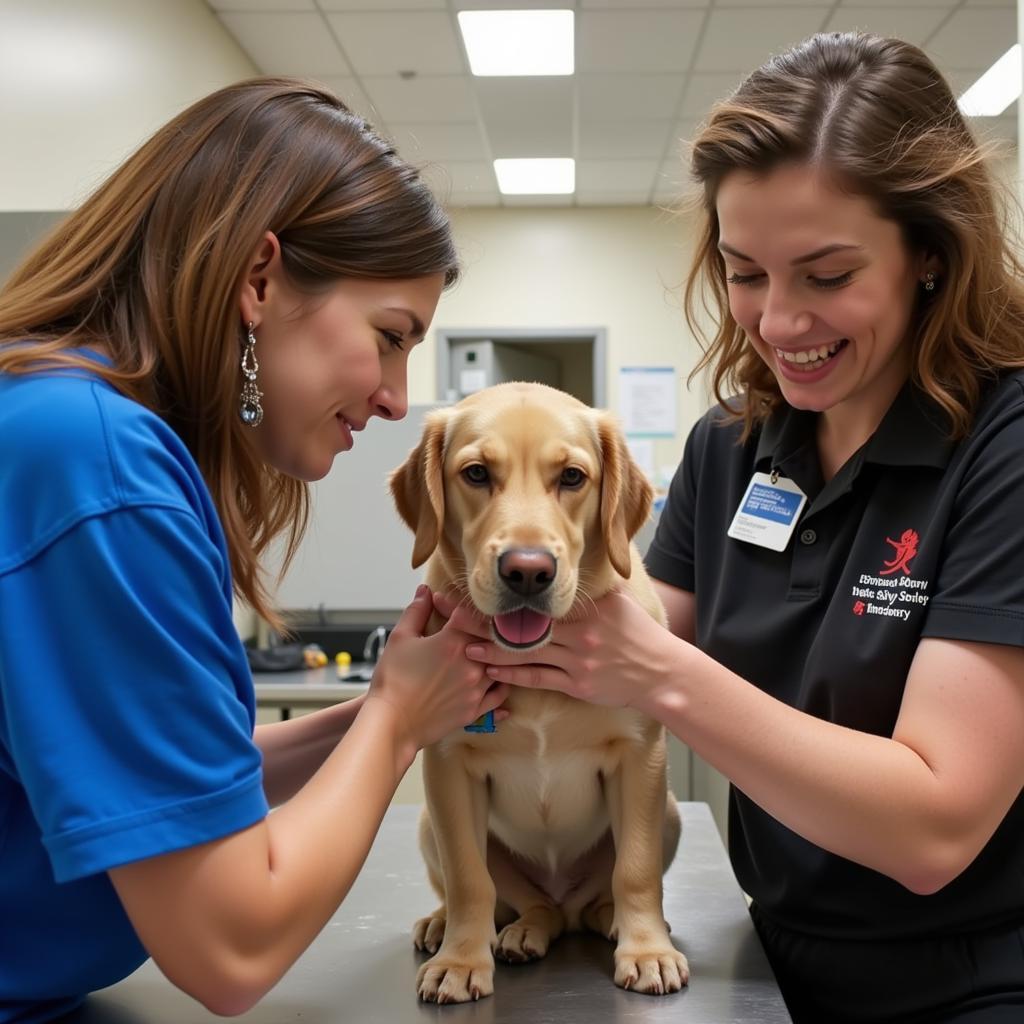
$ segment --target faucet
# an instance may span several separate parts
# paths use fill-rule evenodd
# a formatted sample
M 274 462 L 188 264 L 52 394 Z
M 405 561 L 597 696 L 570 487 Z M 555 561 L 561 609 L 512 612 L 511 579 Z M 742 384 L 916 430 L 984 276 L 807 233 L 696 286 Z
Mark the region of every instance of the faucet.
M 382 651 L 387 641 L 388 635 L 388 629 L 383 626 L 378 626 L 367 635 L 363 650 L 363 661 L 375 664 L 379 661 Z

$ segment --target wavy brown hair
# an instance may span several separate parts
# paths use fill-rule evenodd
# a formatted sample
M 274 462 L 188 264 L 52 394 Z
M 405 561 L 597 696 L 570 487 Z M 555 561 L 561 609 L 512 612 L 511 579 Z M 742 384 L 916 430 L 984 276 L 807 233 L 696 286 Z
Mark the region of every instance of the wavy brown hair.
M 761 176 L 788 162 L 820 167 L 844 192 L 869 198 L 880 216 L 899 224 L 908 249 L 937 257 L 941 271 L 934 296 L 920 295 L 908 340 L 913 347 L 912 379 L 948 413 L 951 437 L 961 437 L 969 428 L 983 382 L 1000 368 L 1024 365 L 1024 299 L 1018 258 L 1008 244 L 996 190 L 986 162 L 991 150 L 976 143 L 944 78 L 921 49 L 900 40 L 855 33 L 828 33 L 815 36 L 771 60 L 748 77 L 730 97 L 716 104 L 692 145 L 691 172 L 702 191 L 698 199 L 702 227 L 685 290 L 686 319 L 705 350 L 691 377 L 709 368 L 715 398 L 739 394 L 736 416 L 745 422 L 744 437 L 783 400 L 774 375 L 757 354 L 730 313 L 724 261 L 720 253 L 716 197 L 722 180 L 737 169 Z M 710 339 L 699 325 L 700 308 L 714 317 L 718 332 Z
M 458 277 L 458 264 L 447 216 L 417 172 L 387 142 L 329 91 L 298 80 L 267 78 L 239 82 L 198 101 L 157 132 L 24 260 L 0 291 L 0 373 L 25 373 L 52 365 L 86 367 L 167 421 L 190 449 L 210 489 L 228 541 L 235 592 L 268 621 L 277 622 L 259 560 L 273 538 L 283 534 L 286 566 L 305 530 L 309 508 L 309 486 L 262 463 L 236 413 L 240 388 L 241 325 L 237 298 L 252 254 L 267 229 L 279 238 L 283 264 L 294 286 L 313 296 L 341 278 L 402 279 L 444 272 L 446 286 Z M 114 361 L 109 369 L 71 350 L 89 345 L 101 347 Z

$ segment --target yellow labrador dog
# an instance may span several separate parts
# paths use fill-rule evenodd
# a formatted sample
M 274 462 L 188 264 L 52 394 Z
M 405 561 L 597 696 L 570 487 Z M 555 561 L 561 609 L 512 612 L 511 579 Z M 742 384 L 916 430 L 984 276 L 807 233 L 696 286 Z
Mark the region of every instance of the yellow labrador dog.
M 512 963 L 540 958 L 563 930 L 587 927 L 616 941 L 614 983 L 625 988 L 659 994 L 678 990 L 689 981 L 687 961 L 670 940 L 662 909 L 662 875 L 675 853 L 681 829 L 676 803 L 667 786 L 664 729 L 636 711 L 589 705 L 552 691 L 514 689 L 506 704 L 511 714 L 492 735 L 459 731 L 423 751 L 426 810 L 420 824 L 420 845 L 441 906 L 414 926 L 415 945 L 436 954 L 420 967 L 417 982 L 420 998 L 441 1003 L 462 1002 L 493 994 L 494 954 Z M 664 622 L 664 613 L 631 539 L 649 515 L 652 493 L 611 417 L 544 385 L 515 383 L 494 386 L 428 416 L 421 442 L 389 480 L 399 513 L 415 533 L 413 567 L 429 562 L 425 580 L 435 591 L 454 587 L 491 622 L 494 640 L 517 651 L 543 646 L 555 620 L 571 618 L 615 585 L 627 586 L 654 618 Z

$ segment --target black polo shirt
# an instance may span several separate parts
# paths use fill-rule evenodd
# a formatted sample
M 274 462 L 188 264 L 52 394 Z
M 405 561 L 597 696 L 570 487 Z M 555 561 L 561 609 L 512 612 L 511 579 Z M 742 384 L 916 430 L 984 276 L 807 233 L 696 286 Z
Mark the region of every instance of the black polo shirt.
M 772 695 L 817 717 L 880 736 L 892 735 L 912 659 L 922 636 L 1024 646 L 1024 373 L 1014 373 L 987 388 L 969 437 L 956 445 L 947 440 L 945 421 L 932 401 L 908 383 L 872 437 L 828 483 L 822 479 L 815 439 L 816 414 L 783 408 L 742 446 L 740 424 L 726 424 L 720 408 L 698 421 L 689 437 L 646 561 L 652 576 L 696 595 L 696 644 L 714 659 Z M 970 929 L 1010 920 L 1024 921 L 1024 799 L 1019 797 L 989 844 L 969 868 L 936 895 L 917 896 L 883 875 L 820 849 L 788 830 L 733 787 L 730 796 L 729 841 L 731 859 L 740 883 L 769 917 L 790 928 L 836 937 L 889 937 Z M 781 554 L 726 536 L 753 472 L 775 469 L 795 481 L 809 497 L 793 536 Z

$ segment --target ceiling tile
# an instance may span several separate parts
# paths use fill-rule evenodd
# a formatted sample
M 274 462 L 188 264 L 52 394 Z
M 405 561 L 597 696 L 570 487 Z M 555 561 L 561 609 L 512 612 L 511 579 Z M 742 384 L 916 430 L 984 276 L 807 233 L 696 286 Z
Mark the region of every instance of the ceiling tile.
M 701 122 L 692 120 L 681 120 L 674 125 L 671 134 L 671 143 L 665 154 L 668 159 L 679 161 L 688 166 L 690 148 L 700 129 Z
M 553 8 L 557 10 L 563 10 L 573 6 L 572 0 L 527 0 L 454 0 L 452 6 L 459 10 L 545 10 Z M 388 0 L 396 6 L 400 4 L 402 0 Z
M 779 53 L 820 30 L 826 11 L 821 8 L 778 8 L 771 10 L 754 9 L 748 10 L 733 9 L 712 11 L 702 45 L 694 60 L 694 70 L 710 72 L 729 71 L 748 73 L 758 67 L 774 54 Z
M 574 7 L 572 0 L 521 0 L 458 0 L 451 5 L 459 10 L 553 9 L 565 9 Z M 388 0 L 398 6 L 403 0 Z
M 578 16 L 576 34 L 576 68 L 578 72 L 682 72 L 688 68 L 697 36 L 706 14 L 700 10 L 684 11 L 617 10 L 613 11 L 584 11 Z
M 834 12 L 826 27 L 828 31 L 848 32 L 860 31 L 902 39 L 921 46 L 948 15 L 948 10 L 940 8 L 912 8 L 904 6 L 870 7 L 843 8 Z
M 1018 137 L 1017 104 L 1015 102 L 1008 110 L 1006 114 L 995 118 L 973 118 L 970 122 L 972 129 L 979 141 L 998 141 L 1016 144 Z
M 517 120 L 505 121 L 488 120 L 486 129 L 492 155 L 495 159 L 508 158 L 573 157 L 573 145 L 571 123 L 564 124 L 545 119 L 528 121 Z
M 378 111 L 360 86 L 355 78 L 344 76 L 321 76 L 315 78 L 344 101 L 349 108 L 372 123 L 379 124 L 384 120 L 384 116 Z
M 804 7 L 831 8 L 833 4 L 832 0 L 716 0 L 715 7 L 720 8 L 753 8 Z M 876 4 L 880 0 L 871 0 Z
M 382 75 L 410 70 L 422 74 L 462 74 L 466 69 L 463 54 L 448 12 L 420 11 L 387 11 L 378 13 L 327 14 L 327 18 L 337 35 L 341 46 L 357 72 L 362 75 Z
M 445 166 L 445 170 L 450 178 L 452 188 L 461 191 L 476 191 L 489 189 L 496 192 L 498 187 L 492 164 L 485 162 L 464 162 L 450 161 Z
M 326 12 L 357 11 L 375 13 L 379 13 L 383 6 L 405 9 L 425 9 L 442 10 L 446 9 L 446 0 L 390 0 L 386 5 L 377 0 L 317 0 L 319 8 Z
M 455 161 L 487 161 L 487 154 L 476 123 L 419 123 L 415 124 L 388 124 L 389 131 L 402 155 L 413 162 L 420 160 Z
M 654 184 L 656 190 L 663 192 L 669 192 L 676 195 L 680 195 L 686 190 L 693 187 L 686 163 L 681 159 L 668 159 L 661 163 L 656 174 Z
M 1012 8 L 980 8 L 956 11 L 928 43 L 927 52 L 941 67 L 956 68 L 990 67 L 1017 39 L 1016 9 Z
M 577 190 L 575 197 L 578 206 L 633 206 L 646 204 L 651 191 L 650 187 L 630 190 L 621 190 L 610 192 L 595 192 L 587 190 Z
M 500 197 L 492 165 L 485 162 L 469 162 L 447 161 L 442 164 L 428 164 L 423 171 L 423 176 L 435 193 L 445 203 L 463 203 L 468 201 L 479 200 L 496 205 Z
M 931 7 L 948 9 L 958 6 L 961 0 L 898 0 L 898 6 L 905 7 L 927 8 Z M 841 6 L 850 8 L 863 7 L 875 7 L 882 6 L 879 0 L 842 0 Z
M 582 121 L 604 121 L 631 118 L 655 119 L 673 117 L 685 79 L 685 75 L 637 75 L 621 73 L 613 75 L 585 74 L 578 75 L 579 114 Z
M 477 116 L 469 78 L 465 76 L 420 76 L 407 80 L 395 75 L 383 76 L 362 76 L 361 83 L 383 119 L 399 122 L 441 121 L 473 121 Z
M 710 0 L 643 0 L 639 3 L 630 3 L 630 0 L 582 0 L 580 6 L 584 9 L 613 9 L 628 10 L 640 6 L 647 8 L 673 8 L 706 8 L 712 5 Z M 721 0 L 717 0 L 720 5 Z
M 315 0 L 205 0 L 214 11 L 287 12 L 285 11 L 316 11 L 316 5 Z
M 501 205 L 513 207 L 561 207 L 574 205 L 574 195 L 530 195 L 501 195 Z
M 683 118 L 705 118 L 714 102 L 730 96 L 743 80 L 745 73 L 734 72 L 716 73 L 699 73 L 695 72 L 690 77 L 679 113 Z
M 657 205 L 677 209 L 690 201 L 692 193 L 688 193 L 663 175 L 659 174 L 656 179 L 651 194 L 652 201 Z
M 224 12 L 218 16 L 263 74 L 304 75 L 349 75 L 351 70 L 338 48 L 321 15 L 317 13 L 240 13 Z
M 473 85 L 485 121 L 499 120 L 505 122 L 520 120 L 526 122 L 550 121 L 566 132 L 571 131 L 573 111 L 573 76 L 541 76 L 537 77 L 485 77 L 473 79 Z
M 649 189 L 653 183 L 658 167 L 658 160 L 630 160 L 586 161 L 582 160 L 577 162 L 576 171 L 576 185 L 578 191 L 614 191 L 638 189 Z
M 488 194 L 484 192 L 476 193 L 464 192 L 452 193 L 444 204 L 448 209 L 456 209 L 462 207 L 499 207 L 502 203 L 502 196 L 496 188 L 493 193 Z M 557 205 L 568 205 L 563 202 Z
M 578 158 L 584 160 L 659 158 L 664 154 L 672 123 L 666 119 L 656 120 L 627 120 L 603 122 L 588 121 L 580 124 L 578 140 Z

